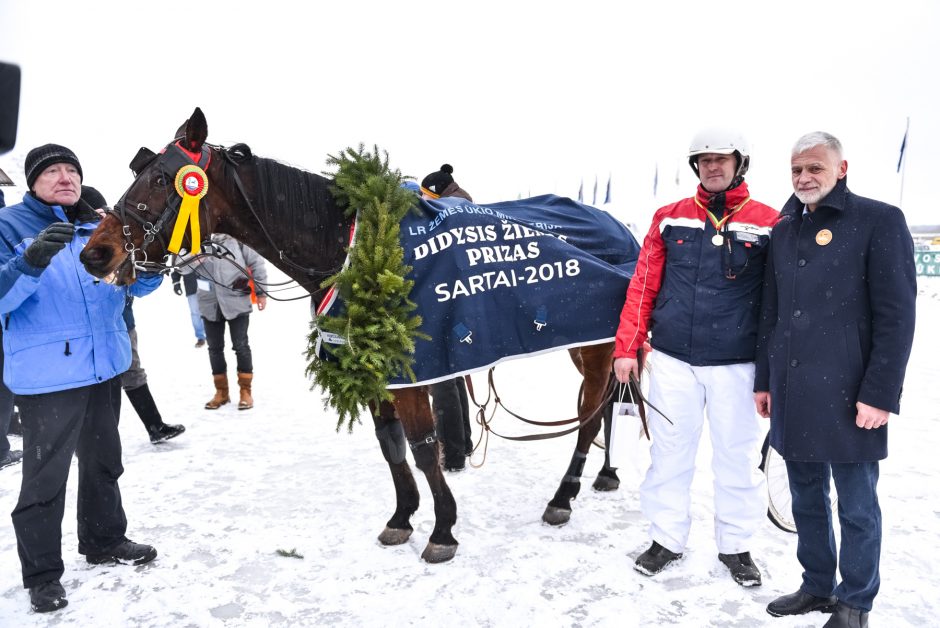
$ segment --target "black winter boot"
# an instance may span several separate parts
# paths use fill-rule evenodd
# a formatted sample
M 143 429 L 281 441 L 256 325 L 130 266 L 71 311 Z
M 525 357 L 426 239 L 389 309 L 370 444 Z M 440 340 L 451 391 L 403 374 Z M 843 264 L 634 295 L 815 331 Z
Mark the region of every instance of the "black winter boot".
M 831 618 L 825 623 L 823 628 L 868 628 L 868 612 L 850 607 L 839 602 Z
M 734 554 L 725 554 L 719 553 L 718 557 L 721 562 L 728 567 L 734 580 L 740 585 L 745 587 L 760 586 L 762 582 L 760 571 L 751 558 L 749 552 Z
M 124 391 L 142 422 L 147 430 L 151 443 L 158 443 L 175 437 L 184 432 L 186 428 L 181 425 L 168 425 L 164 423 L 147 384 L 136 388 Z
M 636 559 L 634 569 L 644 575 L 651 576 L 660 572 L 670 564 L 682 558 L 683 554 L 672 552 L 654 541 L 648 549 Z
M 39 613 L 45 613 L 54 611 L 63 608 L 68 604 L 65 591 L 61 585 L 59 580 L 53 580 L 29 588 L 31 606 L 34 612 Z

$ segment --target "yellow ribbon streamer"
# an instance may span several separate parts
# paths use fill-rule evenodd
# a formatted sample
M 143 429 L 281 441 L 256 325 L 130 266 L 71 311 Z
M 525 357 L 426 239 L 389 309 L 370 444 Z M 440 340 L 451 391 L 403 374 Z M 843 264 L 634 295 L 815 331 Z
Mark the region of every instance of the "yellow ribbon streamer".
M 172 253 L 179 253 L 187 222 L 190 226 L 190 231 L 192 247 L 191 253 L 196 254 L 200 253 L 199 200 L 205 196 L 208 190 L 208 181 L 206 173 L 196 165 L 186 165 L 179 170 L 175 179 L 175 189 L 182 198 L 180 208 L 167 250 Z

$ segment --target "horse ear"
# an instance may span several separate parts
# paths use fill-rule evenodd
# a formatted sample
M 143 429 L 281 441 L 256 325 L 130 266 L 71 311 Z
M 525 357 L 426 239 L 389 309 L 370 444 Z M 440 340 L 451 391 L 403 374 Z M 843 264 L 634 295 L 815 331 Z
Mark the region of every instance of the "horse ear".
M 195 152 L 200 150 L 207 139 L 208 131 L 206 119 L 200 108 L 196 107 L 189 119 L 186 126 L 185 144 L 189 150 Z

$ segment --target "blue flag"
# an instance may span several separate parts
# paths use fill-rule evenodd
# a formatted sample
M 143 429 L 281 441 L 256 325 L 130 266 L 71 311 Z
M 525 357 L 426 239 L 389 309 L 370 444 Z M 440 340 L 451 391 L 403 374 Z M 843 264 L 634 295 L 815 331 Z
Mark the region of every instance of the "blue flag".
M 414 365 L 417 382 L 426 384 L 485 369 L 507 359 L 572 347 L 613 341 L 640 246 L 625 226 L 602 210 L 563 197 L 545 195 L 521 200 L 479 205 L 453 196 L 419 203 L 420 213 L 412 212 L 401 222 L 401 242 L 414 286 L 410 295 L 422 320 L 421 330 L 433 340 L 417 340 Z M 392 389 L 415 384 L 401 376 L 389 382 Z M 340 303 L 328 305 L 328 314 L 335 315 Z M 343 338 L 323 338 L 324 342 L 341 343 Z
M 900 173 L 902 165 L 905 151 L 909 128 L 909 119 L 908 117 L 906 127 L 902 142 L 900 149 L 900 153 L 898 162 L 897 167 L 897 172 Z
M 578 202 L 583 202 L 583 178 L 579 187 L 577 199 Z
M 606 194 L 604 204 L 608 204 L 611 203 L 611 175 L 609 175 L 608 184 L 607 183 Z
M 596 205 L 597 203 L 597 198 L 598 180 L 596 175 L 595 177 L 595 181 L 593 193 L 592 205 Z
M 653 190 L 653 194 L 655 198 L 657 194 L 658 184 L 658 162 L 655 167 L 654 175 Z M 678 174 L 677 176 L 677 183 L 678 181 Z

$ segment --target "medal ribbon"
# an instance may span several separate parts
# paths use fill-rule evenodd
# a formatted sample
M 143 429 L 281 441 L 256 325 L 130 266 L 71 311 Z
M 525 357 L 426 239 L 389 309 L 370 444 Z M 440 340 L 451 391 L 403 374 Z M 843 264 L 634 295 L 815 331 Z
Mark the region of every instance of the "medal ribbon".
M 739 204 L 733 208 L 724 217 L 719 220 L 713 213 L 709 211 L 707 207 L 701 203 L 697 197 L 693 199 L 697 205 L 704 210 L 715 228 L 716 232 L 720 233 L 722 228 L 727 221 L 748 202 L 750 201 L 750 197 L 748 196 Z
M 182 199 L 179 211 L 167 250 L 173 253 L 179 252 L 187 222 L 190 226 L 191 244 L 191 253 L 198 254 L 200 250 L 199 202 L 206 194 L 208 190 L 208 182 L 206 174 L 201 168 L 195 165 L 186 165 L 179 169 L 175 179 L 175 189 Z

